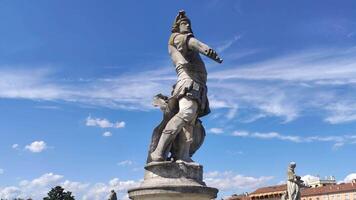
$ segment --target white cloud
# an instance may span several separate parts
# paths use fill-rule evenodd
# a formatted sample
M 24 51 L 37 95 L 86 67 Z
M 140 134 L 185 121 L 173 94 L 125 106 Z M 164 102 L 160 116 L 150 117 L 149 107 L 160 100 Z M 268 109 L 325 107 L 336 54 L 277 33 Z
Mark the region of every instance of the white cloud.
M 239 119 L 243 119 L 240 115 L 245 110 L 254 112 L 256 117 L 244 122 L 250 122 L 265 117 L 280 117 L 285 123 L 299 118 L 304 111 L 311 109 L 325 111 L 323 117 L 327 123 L 342 123 L 356 121 L 355 100 L 355 87 L 349 87 L 347 93 L 341 92 L 336 88 L 342 86 L 352 86 L 356 84 L 356 48 L 338 49 L 305 49 L 299 52 L 238 65 L 226 63 L 223 68 L 219 67 L 209 68 L 209 96 L 212 109 L 228 109 L 226 117 L 232 120 L 237 114 Z M 169 94 L 172 85 L 175 81 L 175 73 L 168 65 L 152 70 L 133 71 L 116 77 L 97 79 L 92 79 L 85 81 L 78 80 L 66 81 L 53 79 L 56 75 L 49 70 L 13 70 L 15 67 L 0 67 L 0 98 L 17 98 L 38 100 L 61 101 L 120 109 L 139 109 L 144 110 L 153 109 L 151 105 L 152 96 L 159 93 Z M 231 45 L 231 42 L 227 42 L 223 49 Z M 116 127 L 122 127 L 123 123 L 116 125 L 112 125 Z M 237 107 L 241 112 L 237 113 Z M 238 37 L 233 39 L 238 41 Z
M 221 134 L 225 131 L 221 128 L 213 128 L 209 129 L 209 131 L 210 133 L 218 135 L 219 134 Z
M 228 49 L 229 48 L 235 43 L 239 40 L 240 40 L 242 36 L 240 35 L 235 35 L 233 38 L 224 42 L 216 48 L 218 53 L 220 53 Z
M 107 131 L 103 133 L 103 136 L 106 137 L 111 137 L 112 135 L 113 134 L 109 131 Z
M 48 70 L 44 69 L 36 70 L 8 70 L 0 70 L 0 77 L 2 77 L 0 81 L 0 97 L 5 98 L 14 98 L 37 99 L 50 100 L 59 99 L 63 97 L 68 97 L 68 93 L 65 88 L 57 84 L 54 84 L 49 80 L 47 78 L 50 74 Z
M 238 136 L 242 137 L 249 136 L 249 132 L 245 131 L 234 131 L 232 134 L 232 136 Z
M 19 145 L 17 144 L 13 144 L 11 147 L 14 149 L 18 149 L 19 147 Z
M 3 199 L 13 199 L 19 197 L 19 196 L 21 193 L 20 189 L 16 187 L 12 186 L 9 187 L 1 188 L 0 189 L 0 198 Z
M 102 128 L 124 128 L 125 126 L 125 122 L 122 121 L 113 123 L 108 120 L 104 118 L 103 119 L 99 118 L 93 118 L 90 116 L 88 116 L 86 120 L 86 125 L 89 126 L 96 126 Z
M 54 186 L 60 182 L 62 180 L 63 176 L 52 173 L 46 173 L 39 177 L 34 179 L 31 181 L 23 180 L 20 182 L 20 186 L 28 188 L 32 188 L 48 186 Z
M 351 173 L 345 177 L 344 182 L 347 183 L 351 182 L 351 181 L 356 179 L 356 173 Z
M 126 124 L 124 121 L 120 121 L 122 122 L 116 122 L 114 126 L 116 128 L 124 128 Z
M 352 48 L 350 49 L 315 49 L 305 50 L 299 53 L 285 55 L 278 57 L 253 63 L 249 63 L 243 66 L 237 68 L 222 70 L 219 71 L 210 75 L 211 78 L 224 79 L 264 80 L 273 80 L 296 81 L 327 81 L 331 80 L 350 81 L 354 81 L 356 70 L 353 65 L 356 63 L 356 58 L 352 57 L 356 54 L 356 48 Z
M 133 161 L 129 160 L 123 160 L 125 161 L 121 161 L 117 163 L 117 165 L 122 166 L 128 166 L 133 164 Z
M 64 176 L 51 173 L 47 173 L 39 177 L 29 181 L 25 180 L 20 181 L 19 186 L 11 186 L 0 188 L 0 198 L 10 199 L 17 198 L 24 198 L 41 199 L 46 196 L 49 190 L 54 187 L 58 185 L 62 186 L 66 191 L 71 191 L 74 196 L 78 199 L 87 200 L 98 200 L 107 199 L 109 194 L 110 194 L 110 190 L 114 189 L 117 193 L 119 199 L 127 199 L 127 189 L 139 186 L 140 181 L 129 180 L 123 181 L 118 178 L 114 178 L 110 180 L 106 183 L 85 183 L 67 180 L 64 180 Z
M 325 122 L 326 121 L 332 124 L 337 124 L 349 122 L 352 122 L 356 120 L 356 103 L 354 102 L 341 101 L 327 106 L 326 109 L 329 113 L 329 116 L 325 118 Z
M 47 150 L 47 144 L 43 141 L 36 141 L 32 142 L 30 145 L 26 145 L 25 148 L 26 149 L 34 153 L 39 153 L 45 150 L 46 148 Z
M 290 135 L 285 135 L 275 132 L 270 132 L 264 133 L 258 132 L 254 132 L 242 131 L 238 130 L 231 133 L 231 136 L 244 137 L 254 138 L 259 139 L 274 139 L 293 142 L 298 143 L 300 143 L 305 142 L 303 143 L 312 142 L 327 142 L 334 143 L 333 148 L 337 148 L 342 146 L 345 144 L 356 144 L 356 135 L 352 135 L 330 136 L 304 136 L 306 137 Z
M 217 171 L 212 171 L 214 172 L 209 172 L 205 174 L 204 180 L 208 186 L 219 188 L 219 190 L 226 191 L 231 191 L 235 193 L 238 191 L 244 192 L 247 190 L 252 190 L 257 189 L 257 188 L 267 184 L 269 180 L 270 181 L 274 178 L 271 176 L 252 177 L 234 173 L 230 171 L 221 172 Z
M 75 193 L 85 193 L 88 188 L 91 185 L 88 183 L 74 182 L 67 180 L 66 180 L 61 184 L 63 188 L 64 188 L 68 191 L 72 191 L 71 192 L 75 191 Z
M 57 110 L 61 108 L 57 106 L 53 106 L 45 105 L 43 106 L 35 106 L 35 108 L 40 109 L 55 110 Z
M 263 139 L 275 139 L 286 140 L 294 142 L 301 142 L 301 138 L 298 136 L 282 135 L 276 132 L 263 133 L 255 132 L 257 133 L 252 133 L 251 136 L 252 137 Z
M 110 190 L 115 190 L 118 195 L 118 199 L 128 199 L 127 193 L 127 189 L 139 186 L 139 182 L 130 180 L 126 181 L 122 181 L 117 178 L 110 180 L 107 184 L 103 183 L 97 183 L 90 187 L 90 188 L 87 193 L 83 195 L 83 200 L 98 200 L 107 199 L 109 195 Z
M 302 53 L 291 54 L 271 59 L 259 61 L 254 63 L 248 63 L 237 67 L 231 66 L 226 67 L 222 70 L 215 68 L 215 71 L 209 73 L 210 82 L 212 87 L 210 91 L 220 97 L 219 102 L 228 99 L 236 104 L 240 105 L 240 109 L 247 108 L 257 109 L 259 115 L 265 117 L 275 116 L 284 118 L 285 122 L 289 122 L 297 118 L 303 110 L 318 109 L 328 111 L 324 121 L 331 123 L 341 123 L 355 121 L 356 111 L 352 105 L 356 104 L 354 92 L 342 93 L 338 93 L 335 87 L 342 85 L 354 85 L 356 81 L 355 77 L 356 73 L 356 61 L 355 57 L 356 53 L 356 48 L 349 49 L 335 49 L 331 50 L 323 49 L 307 50 Z M 344 102 L 344 98 L 349 101 Z M 351 87 L 349 90 L 355 90 Z

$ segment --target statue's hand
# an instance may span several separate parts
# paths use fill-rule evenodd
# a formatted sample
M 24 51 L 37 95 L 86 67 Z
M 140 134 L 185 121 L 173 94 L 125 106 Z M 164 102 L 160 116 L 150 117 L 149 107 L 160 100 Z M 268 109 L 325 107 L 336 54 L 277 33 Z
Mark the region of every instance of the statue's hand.
M 215 50 L 211 49 L 209 49 L 206 51 L 206 55 L 214 60 L 219 63 L 222 63 L 223 60 L 219 57 Z

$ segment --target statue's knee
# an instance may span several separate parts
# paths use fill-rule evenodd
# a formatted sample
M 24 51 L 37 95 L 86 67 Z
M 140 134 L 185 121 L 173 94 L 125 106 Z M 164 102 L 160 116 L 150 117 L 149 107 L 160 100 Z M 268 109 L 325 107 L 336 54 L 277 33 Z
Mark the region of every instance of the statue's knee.
M 187 110 L 180 111 L 178 114 L 180 118 L 181 117 L 185 122 L 189 122 L 193 120 L 195 116 L 196 113 L 193 110 L 189 109 Z
M 162 133 L 165 134 L 176 135 L 182 128 L 185 124 L 186 123 L 184 119 L 181 116 L 177 115 L 176 115 L 168 122 L 165 128 Z

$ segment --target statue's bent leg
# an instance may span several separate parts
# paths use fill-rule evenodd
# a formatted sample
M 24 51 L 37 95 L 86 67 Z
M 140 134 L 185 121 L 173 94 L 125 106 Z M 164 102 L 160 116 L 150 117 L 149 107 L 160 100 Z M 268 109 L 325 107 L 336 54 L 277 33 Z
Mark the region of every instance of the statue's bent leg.
M 180 109 L 179 113 L 186 122 L 185 127 L 184 125 L 183 130 L 184 131 L 179 134 L 179 147 L 177 156 L 176 160 L 182 160 L 186 162 L 192 162 L 194 161 L 190 158 L 189 149 L 190 151 L 190 146 L 193 141 L 194 122 L 195 122 L 197 110 L 198 105 L 197 105 L 196 101 L 186 98 L 184 98 L 179 101 L 179 105 Z
M 179 160 L 181 160 L 187 162 L 192 162 L 194 161 L 190 158 L 189 149 L 190 151 L 190 146 L 193 141 L 192 137 L 191 137 L 193 133 L 193 129 L 194 127 L 189 124 L 188 124 L 184 127 L 183 128 L 183 133 L 182 131 L 179 135 L 179 146 L 180 148 L 178 150 L 176 159 Z
M 171 144 L 174 140 L 178 133 L 181 132 L 183 127 L 186 126 L 187 122 L 189 123 L 195 117 L 197 108 L 197 104 L 196 102 L 185 97 L 183 97 L 183 98 L 179 100 L 179 112 L 168 122 L 166 126 L 162 132 L 161 136 L 156 148 L 151 154 L 152 161 L 164 161 L 167 157 L 166 152 L 168 152 L 168 149 Z M 188 149 L 188 155 L 189 153 L 189 147 Z
M 166 160 L 169 149 L 168 149 L 178 133 L 180 132 L 182 128 L 185 124 L 185 121 L 180 117 L 176 114 L 167 124 L 164 130 L 163 130 L 160 138 L 156 148 L 151 154 L 151 157 L 152 161 L 162 161 Z

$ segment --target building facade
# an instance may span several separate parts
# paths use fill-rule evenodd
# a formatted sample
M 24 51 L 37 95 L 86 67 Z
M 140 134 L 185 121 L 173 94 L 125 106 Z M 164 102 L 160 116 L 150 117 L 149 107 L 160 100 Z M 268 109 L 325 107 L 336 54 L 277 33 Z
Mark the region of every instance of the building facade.
M 316 186 L 309 188 L 303 188 L 301 191 L 301 200 L 356 200 L 356 180 L 354 180 L 350 183 L 346 183 L 336 184 L 331 181 L 327 182 L 319 182 Z M 232 196 L 225 200 L 281 200 L 282 195 L 286 193 L 287 188 L 285 184 L 283 185 L 279 185 L 260 188 L 251 193 L 247 195 L 243 199 L 238 195 Z

